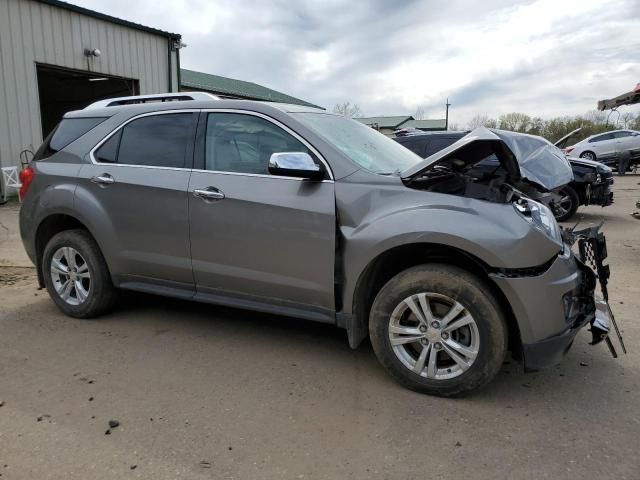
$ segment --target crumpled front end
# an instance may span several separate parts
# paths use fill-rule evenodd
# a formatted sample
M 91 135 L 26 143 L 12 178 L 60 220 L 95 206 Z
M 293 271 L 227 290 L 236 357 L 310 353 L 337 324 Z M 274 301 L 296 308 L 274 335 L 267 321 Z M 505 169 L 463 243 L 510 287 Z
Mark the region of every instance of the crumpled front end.
M 532 271 L 529 275 L 522 272 L 501 271 L 493 273 L 491 277 L 505 295 L 511 306 L 520 330 L 523 360 L 526 369 L 534 370 L 557 364 L 568 351 L 581 328 L 590 324 L 593 345 L 605 341 L 615 355 L 608 333 L 615 321 L 607 302 L 606 285 L 610 269 L 603 262 L 606 257 L 606 242 L 603 234 L 596 227 L 579 231 L 564 231 L 565 244 L 562 253 L 555 258 L 542 273 Z M 571 251 L 571 244 L 577 243 L 578 256 Z M 598 283 L 602 289 L 597 291 Z

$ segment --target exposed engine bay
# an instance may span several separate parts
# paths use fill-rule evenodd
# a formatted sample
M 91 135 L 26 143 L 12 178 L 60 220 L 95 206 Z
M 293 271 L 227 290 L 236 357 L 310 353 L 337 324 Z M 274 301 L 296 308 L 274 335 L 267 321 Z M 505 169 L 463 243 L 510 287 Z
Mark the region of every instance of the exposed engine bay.
M 502 141 L 485 141 L 471 143 L 456 151 L 454 155 L 444 158 L 430 169 L 415 177 L 405 180 L 405 184 L 411 188 L 455 195 L 501 203 L 507 203 L 513 201 L 515 195 L 519 194 L 544 203 L 545 198 L 551 201 L 555 196 L 552 192 L 541 191 L 540 187 L 522 178 L 517 170 L 506 168 L 512 155 Z
M 478 128 L 455 143 L 428 158 L 421 164 L 403 173 L 402 178 L 406 185 L 412 188 L 467 197 L 501 203 L 511 202 L 514 196 L 524 196 L 551 206 L 559 197 L 553 190 L 570 182 L 573 178 L 573 172 L 563 153 L 544 139 L 540 137 L 483 128 Z

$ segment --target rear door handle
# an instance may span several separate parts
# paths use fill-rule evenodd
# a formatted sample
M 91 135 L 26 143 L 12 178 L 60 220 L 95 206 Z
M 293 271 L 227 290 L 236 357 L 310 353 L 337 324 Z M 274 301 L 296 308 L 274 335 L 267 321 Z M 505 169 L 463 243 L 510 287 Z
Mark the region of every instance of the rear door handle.
M 91 180 L 94 183 L 105 185 L 107 185 L 115 183 L 115 179 L 109 174 L 108 173 L 104 173 L 104 174 L 92 177 Z
M 212 201 L 221 200 L 225 198 L 224 193 L 214 187 L 209 186 L 203 189 L 195 189 L 193 193 L 195 197 L 202 198 L 203 200 Z

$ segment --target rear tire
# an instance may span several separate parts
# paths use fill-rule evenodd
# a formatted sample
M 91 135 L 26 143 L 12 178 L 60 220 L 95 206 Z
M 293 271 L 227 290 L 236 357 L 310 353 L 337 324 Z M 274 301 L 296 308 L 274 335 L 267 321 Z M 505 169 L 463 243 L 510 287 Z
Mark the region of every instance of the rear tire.
M 72 317 L 79 318 L 91 318 L 106 312 L 113 304 L 116 297 L 116 290 L 112 284 L 108 268 L 100 250 L 96 242 L 86 230 L 77 229 L 64 231 L 55 235 L 50 239 L 45 248 L 41 267 L 45 285 L 51 298 L 62 312 Z
M 446 397 L 459 395 L 476 389 L 490 382 L 500 370 L 507 351 L 507 327 L 501 308 L 490 290 L 480 279 L 460 268 L 441 264 L 428 264 L 416 266 L 401 272 L 384 285 L 376 297 L 372 306 L 369 326 L 371 342 L 379 361 L 391 376 L 402 385 L 412 390 L 433 395 Z M 422 320 L 415 314 L 416 309 L 424 316 Z
M 580 198 L 576 191 L 571 186 L 565 186 L 558 192 L 562 197 L 560 204 L 560 209 L 558 213 L 555 217 L 558 222 L 566 221 L 573 217 L 577 211 L 580 203 Z
M 588 151 L 586 151 L 580 154 L 580 158 L 583 158 L 589 160 L 596 161 L 597 159 L 597 158 L 594 152 Z

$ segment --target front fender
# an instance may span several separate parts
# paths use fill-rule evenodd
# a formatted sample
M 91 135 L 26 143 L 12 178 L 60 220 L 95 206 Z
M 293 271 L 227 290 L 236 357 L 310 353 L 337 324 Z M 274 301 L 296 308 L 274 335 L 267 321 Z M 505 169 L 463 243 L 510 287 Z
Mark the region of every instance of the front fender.
M 371 204 L 376 199 L 370 198 L 370 212 L 356 226 L 340 225 L 340 231 L 342 236 L 344 281 L 343 286 L 343 305 L 346 313 L 350 313 L 358 280 L 372 262 L 383 253 L 399 246 L 415 244 L 433 244 L 456 248 L 479 259 L 492 268 L 526 268 L 543 264 L 559 252 L 560 248 L 518 215 L 511 204 L 503 204 L 449 195 L 405 189 L 408 196 L 402 195 L 403 206 L 398 199 L 385 195 L 385 204 L 379 208 Z M 406 197 L 420 200 L 420 204 L 408 202 Z M 340 218 L 349 218 L 346 214 Z

